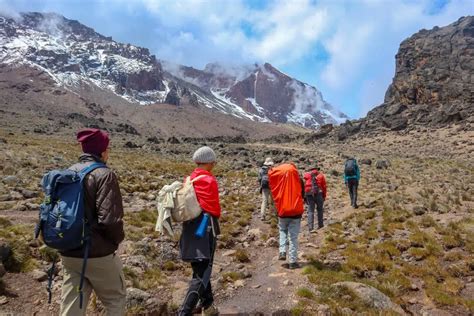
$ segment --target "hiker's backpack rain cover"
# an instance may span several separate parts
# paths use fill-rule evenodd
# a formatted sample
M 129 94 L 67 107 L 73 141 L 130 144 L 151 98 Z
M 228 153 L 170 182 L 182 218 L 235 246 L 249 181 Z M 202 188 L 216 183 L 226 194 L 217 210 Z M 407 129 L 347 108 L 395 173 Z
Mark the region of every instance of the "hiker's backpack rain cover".
M 290 217 L 302 215 L 304 211 L 304 205 L 302 193 L 302 186 L 300 176 L 295 166 L 291 164 L 282 164 L 269 170 L 269 177 L 270 187 L 277 211 L 279 217 Z

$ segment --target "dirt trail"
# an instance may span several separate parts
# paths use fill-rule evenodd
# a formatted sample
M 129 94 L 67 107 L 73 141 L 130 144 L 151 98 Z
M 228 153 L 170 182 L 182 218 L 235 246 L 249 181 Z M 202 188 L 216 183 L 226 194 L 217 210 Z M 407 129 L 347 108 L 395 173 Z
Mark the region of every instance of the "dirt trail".
M 319 252 L 319 247 L 322 243 L 326 229 L 324 228 L 315 233 L 311 234 L 307 233 L 307 224 L 306 217 L 303 216 L 299 241 L 299 255 L 302 268 L 290 271 L 284 261 L 278 261 L 278 248 L 252 245 L 248 249 L 252 258 L 257 258 L 252 260 L 251 278 L 245 281 L 244 286 L 223 298 L 217 298 L 217 304 L 222 315 L 229 315 L 259 313 L 270 314 L 280 310 L 289 310 L 296 305 L 297 301 L 296 290 L 301 287 L 313 287 L 302 273 L 304 267 L 307 263 L 304 257 L 307 255 L 317 255 Z M 355 211 L 350 207 L 346 207 L 336 210 L 332 210 L 330 206 L 325 215 L 325 224 L 341 220 Z M 251 228 L 259 228 L 264 234 L 270 232 L 270 225 L 262 222 L 254 215 Z M 279 236 L 270 236 L 277 238 Z

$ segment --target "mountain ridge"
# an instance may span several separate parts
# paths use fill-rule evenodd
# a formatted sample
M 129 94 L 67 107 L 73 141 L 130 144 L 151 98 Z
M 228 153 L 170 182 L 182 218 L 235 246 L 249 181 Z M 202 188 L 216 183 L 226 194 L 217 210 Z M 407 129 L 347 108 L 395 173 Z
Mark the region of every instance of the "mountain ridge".
M 227 74 L 223 80 L 223 70 L 218 74 L 217 64 L 209 64 L 204 70 L 178 65 L 189 72 L 192 68 L 200 78 L 208 77 L 207 85 L 197 84 L 187 76 L 180 76 L 163 68 L 162 63 L 145 48 L 129 44 L 119 43 L 74 20 L 70 20 L 56 13 L 23 13 L 21 21 L 7 18 L 0 29 L 0 38 L 4 44 L 0 48 L 0 62 L 10 64 L 24 63 L 47 71 L 58 85 L 62 85 L 77 93 L 79 85 L 91 84 L 110 91 L 132 103 L 144 105 L 156 103 L 165 103 L 213 108 L 236 117 L 263 122 L 291 123 L 314 128 L 328 123 L 337 124 L 348 119 L 345 115 L 324 101 L 320 92 L 316 89 L 284 74 L 269 64 L 237 67 L 233 69 L 248 74 L 242 78 Z M 272 80 L 284 80 L 282 84 L 271 84 Z M 257 75 L 261 74 L 257 93 Z M 253 78 L 255 82 L 254 89 L 249 86 Z M 309 97 L 301 104 L 302 96 Z M 283 95 L 290 95 L 290 98 L 282 99 Z M 291 82 L 293 86 L 284 84 Z M 183 81 L 189 83 L 183 86 Z

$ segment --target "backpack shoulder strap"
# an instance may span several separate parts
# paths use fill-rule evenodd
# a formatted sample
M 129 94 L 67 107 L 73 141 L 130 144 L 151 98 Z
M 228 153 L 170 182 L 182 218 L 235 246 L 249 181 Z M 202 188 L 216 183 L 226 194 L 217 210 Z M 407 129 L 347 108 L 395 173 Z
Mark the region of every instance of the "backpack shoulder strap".
M 192 183 L 193 183 L 198 180 L 203 178 L 207 176 L 205 175 L 202 175 L 198 176 L 192 180 L 189 181 Z M 189 176 L 188 178 L 190 178 Z
M 100 162 L 95 162 L 82 169 L 79 173 L 81 180 L 82 181 L 85 177 L 87 175 L 94 170 L 98 168 L 107 168 L 107 167 L 104 163 Z
M 318 185 L 317 184 L 316 176 L 312 171 L 311 174 L 311 182 L 313 191 L 318 191 L 319 189 Z

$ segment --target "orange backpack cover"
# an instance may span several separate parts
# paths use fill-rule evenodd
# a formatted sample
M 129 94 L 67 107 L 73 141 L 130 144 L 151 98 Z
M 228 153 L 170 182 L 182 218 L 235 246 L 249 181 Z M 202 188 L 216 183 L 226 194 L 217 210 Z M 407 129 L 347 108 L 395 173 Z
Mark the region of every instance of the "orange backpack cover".
M 292 164 L 283 164 L 269 170 L 269 184 L 278 214 L 279 217 L 290 217 L 302 215 L 304 211 L 304 206 L 300 176 L 296 167 Z

